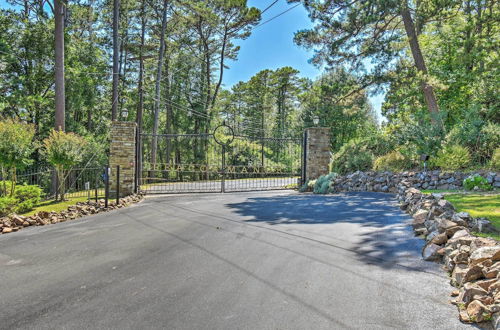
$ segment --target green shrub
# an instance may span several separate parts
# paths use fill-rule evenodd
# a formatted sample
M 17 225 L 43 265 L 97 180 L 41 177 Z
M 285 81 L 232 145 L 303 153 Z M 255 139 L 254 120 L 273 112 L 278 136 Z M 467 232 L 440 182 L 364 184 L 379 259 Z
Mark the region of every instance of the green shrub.
M 478 118 L 470 118 L 464 120 L 450 130 L 446 137 L 446 144 L 459 144 L 475 152 L 471 155 L 474 162 L 480 164 L 486 164 L 489 159 L 491 159 L 493 152 L 500 144 L 500 125 L 493 123 L 487 123 Z
M 357 140 L 357 144 L 359 144 L 362 149 L 371 152 L 375 156 L 380 156 L 388 153 L 396 147 L 396 145 L 393 140 L 390 136 L 379 132 L 371 132 L 365 137 L 361 139 Z
M 329 192 L 330 182 L 338 175 L 335 173 L 329 173 L 331 174 L 321 176 L 316 180 L 314 185 L 313 192 L 316 194 L 325 194 Z
M 411 150 L 412 156 L 411 158 L 415 160 L 422 154 L 435 155 L 441 147 L 444 136 L 443 130 L 437 125 L 420 124 L 423 123 L 428 123 L 429 118 L 426 116 L 417 115 L 413 124 L 406 124 L 401 127 L 395 128 L 393 133 L 396 141 L 396 145 Z M 405 152 L 401 151 L 404 155 L 408 157 Z
M 491 184 L 488 183 L 487 179 L 477 174 L 474 174 L 464 179 L 463 183 L 463 187 L 467 190 L 491 190 L 492 188 Z
M 14 212 L 16 205 L 18 201 L 14 198 L 13 197 L 3 196 L 5 197 L 0 197 L 0 217 L 5 216 L 13 212 Z
M 15 212 L 20 214 L 28 212 L 32 210 L 37 205 L 31 200 L 25 200 L 27 201 L 20 202 L 19 201 L 15 207 Z
M 29 211 L 40 202 L 42 195 L 42 189 L 35 185 L 20 185 L 15 187 L 14 197 L 18 202 L 17 207 L 16 205 L 15 211 L 19 213 L 24 213 Z
M 372 168 L 373 158 L 373 151 L 368 150 L 367 146 L 363 144 L 362 140 L 351 140 L 340 148 L 338 152 L 334 154 L 332 161 L 330 165 L 330 170 L 337 173 L 341 174 L 345 174 L 350 172 L 370 170 Z
M 491 168 L 498 171 L 499 169 L 500 171 L 500 148 L 496 148 L 493 153 L 492 157 L 489 164 Z
M 411 167 L 411 163 L 398 151 L 393 151 L 385 155 L 376 158 L 373 164 L 373 169 L 377 171 L 401 171 L 407 169 Z
M 15 187 L 15 191 L 14 196 L 16 198 L 21 202 L 28 200 L 31 200 L 37 203 L 39 202 L 42 196 L 42 190 L 39 186 L 35 185 L 19 185 Z
M 459 145 L 447 145 L 439 151 L 434 159 L 431 159 L 432 165 L 436 166 L 444 170 L 450 170 L 452 171 L 461 169 L 466 168 L 470 165 L 471 161 L 471 156 L 467 148 L 463 147 Z
M 5 181 L 0 181 L 0 197 L 3 196 L 9 196 L 12 189 L 13 181 L 7 180 L 3 180 Z

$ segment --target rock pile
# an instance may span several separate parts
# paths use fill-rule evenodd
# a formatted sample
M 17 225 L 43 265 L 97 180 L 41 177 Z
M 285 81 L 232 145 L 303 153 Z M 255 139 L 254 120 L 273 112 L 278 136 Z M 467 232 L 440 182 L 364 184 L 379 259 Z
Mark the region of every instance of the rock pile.
M 480 322 L 492 320 L 495 327 L 500 327 L 500 317 L 500 242 L 493 239 L 480 237 L 471 235 L 471 231 L 487 232 L 497 232 L 487 219 L 474 218 L 465 212 L 456 212 L 452 204 L 445 200 L 441 194 L 424 194 L 414 188 L 409 188 L 404 183 L 398 187 L 398 198 L 402 209 L 413 216 L 412 225 L 416 234 L 425 238 L 426 244 L 422 252 L 423 258 L 430 261 L 442 262 L 451 275 L 451 284 L 458 289 L 451 293 L 456 298 L 451 302 L 458 306 L 460 320 L 464 322 Z
M 105 206 L 105 200 L 81 202 L 79 202 L 75 205 L 69 206 L 66 211 L 56 212 L 50 212 L 42 211 L 30 216 L 23 216 L 14 214 L 7 217 L 0 218 L 0 233 L 4 234 L 14 232 L 26 227 L 53 224 L 75 219 L 87 215 L 95 214 L 124 207 L 142 200 L 143 196 L 141 195 L 131 195 L 120 199 L 120 203 L 116 204 L 116 201 L 110 201 L 107 208 Z
M 453 173 L 437 171 L 418 172 L 408 171 L 399 173 L 389 172 L 363 172 L 359 171 L 343 176 L 339 176 L 332 180 L 330 187 L 330 192 L 364 191 L 385 192 L 398 193 L 398 186 L 402 183 L 406 186 L 421 189 L 461 189 L 464 179 L 473 173 L 454 172 Z M 500 188 L 500 174 L 493 172 L 476 172 L 485 178 L 493 187 Z

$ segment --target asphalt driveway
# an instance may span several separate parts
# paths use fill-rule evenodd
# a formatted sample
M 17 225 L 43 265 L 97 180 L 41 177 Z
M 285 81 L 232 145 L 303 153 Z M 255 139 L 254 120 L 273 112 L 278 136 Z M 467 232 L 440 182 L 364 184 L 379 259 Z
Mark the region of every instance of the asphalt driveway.
M 397 208 L 391 195 L 371 193 L 320 196 L 306 195 L 289 192 L 258 192 L 252 193 L 180 195 L 149 198 L 135 206 L 51 226 L 29 228 L 17 233 L 0 236 L 0 328 L 63 329 L 344 329 L 454 329 L 471 328 L 458 322 L 456 308 L 448 303 L 450 288 L 444 271 L 436 264 L 424 262 L 420 259 L 421 240 L 414 237 L 405 222 L 410 219 Z

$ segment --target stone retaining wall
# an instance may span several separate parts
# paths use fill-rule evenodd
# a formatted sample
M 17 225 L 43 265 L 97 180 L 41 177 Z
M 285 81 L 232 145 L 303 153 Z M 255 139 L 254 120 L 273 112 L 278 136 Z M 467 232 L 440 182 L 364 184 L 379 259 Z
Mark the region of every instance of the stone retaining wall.
M 409 189 L 411 187 L 421 189 L 461 189 L 464 178 L 476 173 L 486 178 L 491 185 L 496 188 L 500 188 L 500 174 L 495 172 L 490 172 L 482 171 L 470 173 L 458 172 L 444 172 L 438 171 L 416 172 L 409 171 L 400 173 L 386 172 L 364 172 L 358 171 L 347 175 L 336 177 L 330 185 L 331 192 L 360 191 L 369 191 L 398 193 L 398 185 L 402 184 Z
M 465 323 L 491 321 L 494 328 L 498 329 L 500 325 L 500 242 L 493 239 L 474 236 L 470 231 L 477 231 L 481 232 L 496 231 L 486 219 L 475 219 L 465 212 L 456 212 L 452 204 L 444 199 L 442 194 L 424 194 L 417 189 L 399 185 L 398 199 L 401 203 L 401 208 L 413 216 L 412 225 L 416 235 L 422 236 L 427 242 L 422 252 L 424 260 L 442 262 L 447 270 L 451 275 L 450 283 L 457 288 L 451 294 L 455 299 L 450 301 L 458 307 L 460 320 Z

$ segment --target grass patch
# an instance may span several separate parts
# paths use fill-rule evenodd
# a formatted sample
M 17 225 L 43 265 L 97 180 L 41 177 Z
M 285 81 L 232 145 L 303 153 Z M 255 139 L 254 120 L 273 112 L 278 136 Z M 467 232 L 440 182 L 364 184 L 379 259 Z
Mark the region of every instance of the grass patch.
M 79 202 L 86 202 L 88 199 L 88 197 L 67 197 L 67 200 L 63 201 L 59 201 L 49 200 L 40 202 L 34 209 L 28 212 L 22 214 L 20 215 L 26 216 L 30 216 L 35 214 L 41 211 L 54 212 L 66 211 L 68 207 L 74 205 Z M 99 196 L 99 198 L 104 198 L 104 196 Z M 94 198 L 90 200 L 95 200 Z
M 500 230 L 500 194 L 447 194 L 443 197 L 452 203 L 458 211 L 466 211 L 474 217 L 485 217 L 489 219 L 496 228 Z
M 423 190 L 422 193 L 443 193 L 445 199 L 452 203 L 458 212 L 468 212 L 473 217 L 484 217 L 489 219 L 494 227 L 500 230 L 500 194 L 497 192 L 485 192 L 446 190 Z M 483 237 L 491 237 L 500 240 L 500 235 L 485 233 L 474 233 L 475 235 Z

